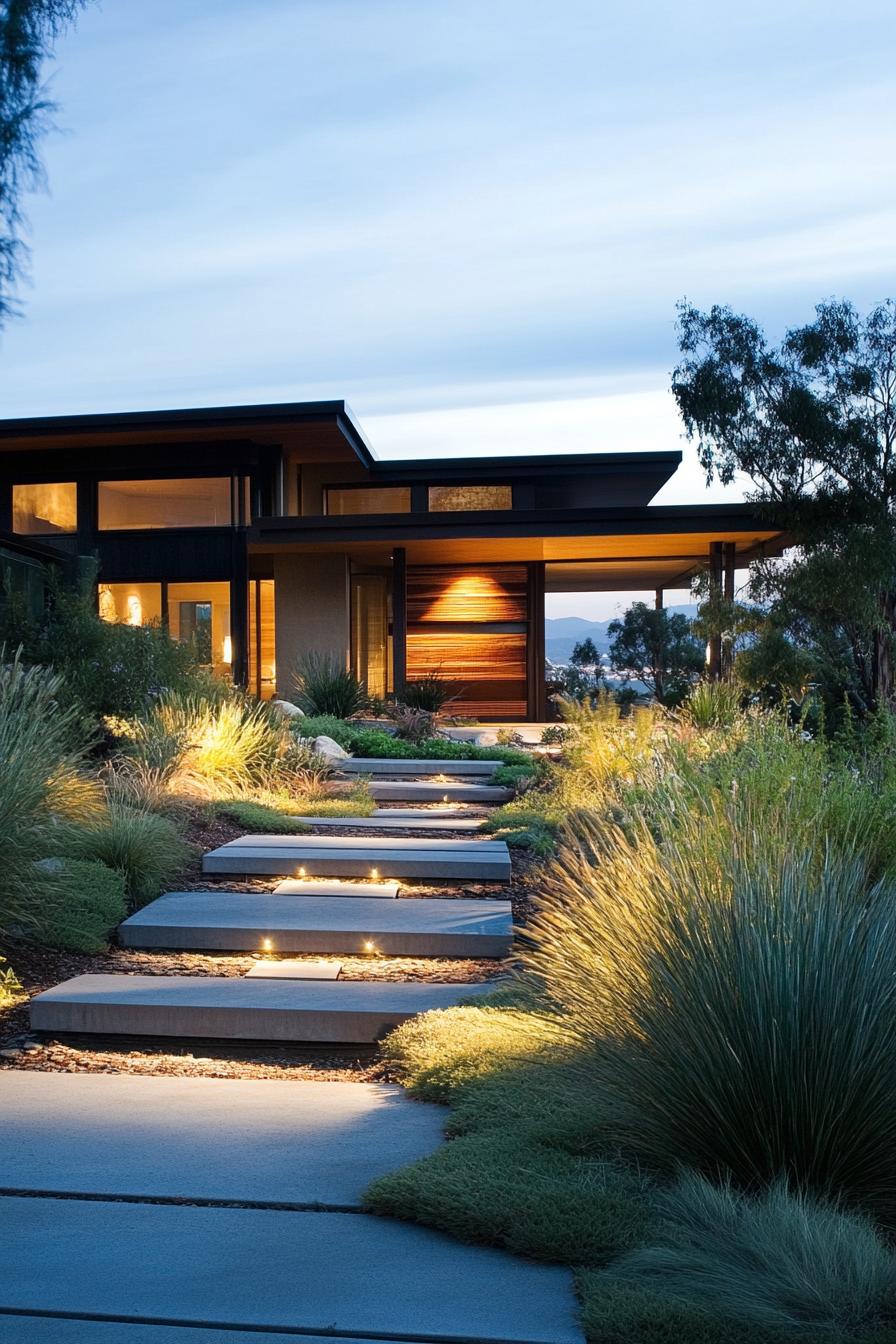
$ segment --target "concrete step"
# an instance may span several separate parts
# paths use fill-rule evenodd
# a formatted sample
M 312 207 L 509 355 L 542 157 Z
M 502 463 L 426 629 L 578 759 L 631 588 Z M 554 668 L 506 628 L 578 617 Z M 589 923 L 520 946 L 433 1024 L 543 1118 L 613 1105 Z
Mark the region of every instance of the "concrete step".
M 400 1087 L 349 1082 L 224 1079 L 156 1075 L 47 1073 L 28 1070 L 4 1070 L 0 1090 L 0 1183 L 6 1191 L 282 1204 L 359 1207 L 364 1190 L 375 1179 L 438 1148 L 445 1116 L 442 1107 L 411 1101 Z
M 512 790 L 499 786 L 474 782 L 464 783 L 423 780 L 373 779 L 370 785 L 370 793 L 375 800 L 384 802 L 455 803 L 469 803 L 477 805 L 492 805 L 507 802 L 514 796 Z
M 482 824 L 482 817 L 453 818 L 445 817 L 423 809 L 417 816 L 391 817 L 388 813 L 366 817 L 344 818 L 310 817 L 299 816 L 294 819 L 305 823 L 314 828 L 344 828 L 371 831 L 425 831 L 476 832 Z
M 239 1040 L 262 1042 L 373 1044 L 398 1025 L 421 1012 L 445 1008 L 492 991 L 495 984 L 439 984 L 424 982 L 298 981 L 228 977 L 101 975 L 78 976 L 36 996 L 30 1003 L 31 1028 L 39 1032 Z
M 205 855 L 202 872 L 209 875 L 345 876 L 368 877 L 375 882 L 382 878 L 423 878 L 443 880 L 509 881 L 511 874 L 510 854 L 504 841 L 472 839 L 451 839 L 267 835 L 248 835 L 232 841 Z
M 348 757 L 340 761 L 338 768 L 342 773 L 353 775 L 362 774 L 372 776 L 395 776 L 426 779 L 436 775 L 448 778 L 476 778 L 489 779 L 503 763 L 499 761 L 473 760 L 425 760 Z
M 148 1321 L 149 1339 L 158 1326 L 173 1325 L 171 1344 L 187 1344 L 193 1327 L 213 1329 L 220 1344 L 242 1338 L 232 1331 L 256 1331 L 254 1338 L 265 1344 L 281 1331 L 300 1342 L 316 1335 L 344 1341 L 439 1341 L 452 1344 L 582 1344 L 570 1270 L 535 1264 L 493 1249 L 463 1244 L 422 1227 L 347 1212 L 214 1207 L 46 1197 L 0 1198 L 0 1220 L 10 1231 L 0 1242 L 0 1318 L 9 1328 L 3 1338 L 29 1344 L 16 1313 L 55 1314 L 118 1323 L 115 1344 L 141 1337 L 122 1333 L 128 1323 Z
M 306 980 L 338 980 L 343 965 L 337 961 L 316 961 L 287 959 L 277 960 L 265 957 L 260 959 L 245 973 L 247 978 Z
M 315 879 L 314 878 L 287 879 L 279 883 L 274 889 L 274 895 L 285 895 L 393 899 L 397 897 L 401 885 L 397 882 L 352 882 L 335 879 Z M 222 889 L 218 888 L 220 894 L 224 894 Z
M 433 817 L 461 819 L 471 819 L 483 820 L 491 809 L 487 807 L 476 808 L 470 805 L 451 806 L 437 801 L 437 806 L 403 807 L 376 808 L 371 816 L 410 819 Z
M 392 901 L 346 897 L 337 901 L 323 897 L 197 892 L 164 896 L 147 905 L 121 924 L 118 936 L 125 947 L 247 951 L 264 949 L 277 953 L 310 953 L 428 957 L 501 958 L 509 954 L 513 933 L 510 901 L 449 899 L 405 899 Z

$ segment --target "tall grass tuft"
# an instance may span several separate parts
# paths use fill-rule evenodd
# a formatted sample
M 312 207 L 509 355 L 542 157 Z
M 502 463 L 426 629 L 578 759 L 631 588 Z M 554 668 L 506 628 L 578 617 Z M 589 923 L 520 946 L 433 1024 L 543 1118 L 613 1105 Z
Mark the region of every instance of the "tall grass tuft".
M 112 801 L 105 812 L 87 825 L 71 829 L 58 846 L 58 852 L 68 857 L 101 863 L 123 878 L 130 908 L 138 908 L 159 895 L 187 858 L 189 850 L 174 822 L 153 812 L 130 808 Z
M 730 728 L 735 724 L 740 713 L 744 695 L 743 688 L 733 681 L 721 680 L 700 680 L 689 692 L 683 707 L 683 714 L 698 728 Z
M 18 653 L 11 658 L 0 647 L 0 930 L 39 937 L 46 924 L 47 906 L 55 897 L 51 874 L 34 865 L 51 854 L 59 825 L 67 821 L 87 821 L 102 808 L 102 790 L 83 773 L 85 743 L 79 732 L 79 708 L 60 706 L 61 678 L 44 668 L 24 666 Z
M 162 699 L 137 726 L 131 751 L 145 778 L 156 789 L 207 796 L 238 795 L 257 787 L 269 788 L 288 783 L 295 770 L 306 764 L 306 753 L 301 750 L 283 719 L 267 705 L 236 695 L 220 700 L 197 696 L 170 695 Z
M 748 1196 L 690 1173 L 654 1201 L 663 1219 L 663 1241 L 631 1252 L 609 1269 L 610 1281 L 661 1289 L 662 1294 L 782 1332 L 818 1331 L 838 1339 L 872 1331 L 896 1323 L 896 1255 L 885 1245 L 868 1219 L 788 1190 L 780 1180 L 759 1196 Z
M 368 699 L 366 687 L 336 656 L 311 652 L 304 655 L 298 662 L 294 676 L 298 705 L 310 716 L 332 715 L 340 719 L 346 719 L 363 710 L 367 706 Z
M 891 1048 L 896 1021 L 896 880 L 870 881 L 866 862 L 850 853 L 788 851 L 785 820 L 776 834 L 735 826 L 721 804 L 678 818 L 674 841 L 659 843 L 643 824 L 632 842 L 618 831 L 581 819 L 546 878 L 539 913 L 527 932 L 535 941 L 526 959 L 551 1011 L 559 1011 L 571 1039 L 583 1047 L 588 1068 L 606 1088 L 617 1115 L 618 1141 L 648 1163 L 667 1170 L 683 1165 L 748 1186 L 784 1178 L 820 1197 L 844 1198 L 890 1222 L 896 1222 L 896 1052 Z

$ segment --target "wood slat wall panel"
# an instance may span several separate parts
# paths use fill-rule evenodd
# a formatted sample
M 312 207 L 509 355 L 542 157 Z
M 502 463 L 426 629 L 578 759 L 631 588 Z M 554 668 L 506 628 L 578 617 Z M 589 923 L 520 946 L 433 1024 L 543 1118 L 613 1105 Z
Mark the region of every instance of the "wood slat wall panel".
M 407 678 L 412 681 L 435 670 L 457 688 L 456 710 L 484 718 L 525 718 L 528 711 L 528 569 L 525 565 L 481 567 L 409 567 L 407 578 L 408 627 L 407 644 Z

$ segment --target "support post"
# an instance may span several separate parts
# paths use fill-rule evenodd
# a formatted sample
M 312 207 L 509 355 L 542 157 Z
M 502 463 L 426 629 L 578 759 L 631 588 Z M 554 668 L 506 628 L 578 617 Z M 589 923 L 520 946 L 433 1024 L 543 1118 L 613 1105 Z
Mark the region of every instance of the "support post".
M 247 687 L 249 678 L 249 625 L 248 614 L 249 584 L 247 538 L 245 530 L 234 528 L 232 532 L 232 558 L 230 592 L 230 624 L 232 661 L 231 670 L 233 680 L 238 686 Z
M 657 588 L 655 591 L 655 609 L 659 611 L 664 609 L 664 593 L 662 588 Z
M 717 598 L 722 593 L 723 569 L 723 542 L 711 542 L 709 553 L 710 600 Z M 720 632 L 714 632 L 709 639 L 707 652 L 708 674 L 712 680 L 718 680 L 722 673 L 722 642 Z
M 393 551 L 392 562 L 392 625 L 393 647 L 393 691 L 396 698 L 400 699 L 405 690 L 407 681 L 407 574 L 406 551 L 404 547 L 396 547 Z
M 533 562 L 529 567 L 528 602 L 528 649 L 527 666 L 528 676 L 527 713 L 534 722 L 543 722 L 547 716 L 547 692 L 545 670 L 545 563 Z

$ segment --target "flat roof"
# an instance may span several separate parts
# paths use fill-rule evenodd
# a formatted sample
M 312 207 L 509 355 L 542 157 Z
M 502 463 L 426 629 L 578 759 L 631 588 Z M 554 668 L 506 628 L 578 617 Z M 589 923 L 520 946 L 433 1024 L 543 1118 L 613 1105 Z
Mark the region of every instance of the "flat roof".
M 586 475 L 646 471 L 667 480 L 682 462 L 680 450 L 527 454 L 513 457 L 451 457 L 424 459 L 383 459 L 376 456 L 346 400 L 313 401 L 76 414 L 0 419 L 0 451 L 75 447 L 73 440 L 93 439 L 97 447 L 145 443 L 160 435 L 182 442 L 240 438 L 272 444 L 289 428 L 329 425 L 375 479 L 424 480 L 436 471 L 440 478 L 493 480 L 505 477 L 552 475 L 558 471 Z

